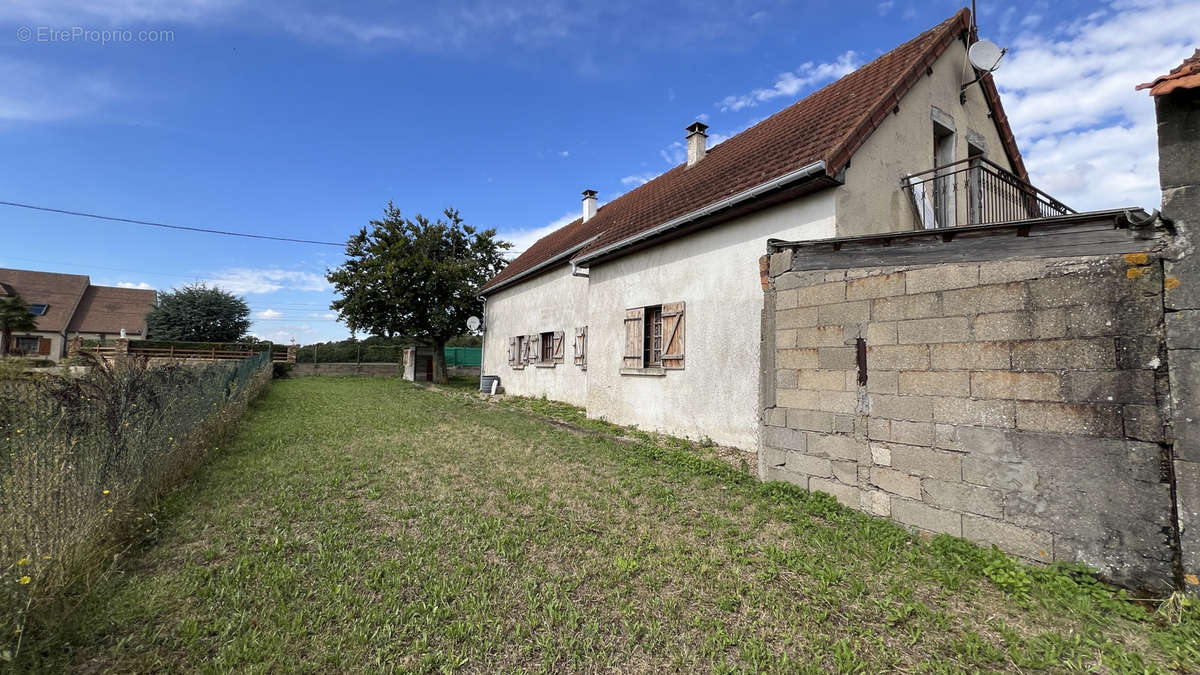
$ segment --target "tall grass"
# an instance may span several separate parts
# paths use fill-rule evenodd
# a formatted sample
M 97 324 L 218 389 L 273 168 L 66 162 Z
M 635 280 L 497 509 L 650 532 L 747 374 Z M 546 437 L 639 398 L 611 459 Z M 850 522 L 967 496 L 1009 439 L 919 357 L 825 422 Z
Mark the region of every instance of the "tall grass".
M 31 603 L 52 594 L 75 574 L 114 554 L 111 545 L 121 539 L 121 532 L 154 517 L 145 506 L 166 488 L 176 483 L 207 455 L 216 450 L 253 395 L 272 375 L 268 352 L 238 362 L 152 367 L 143 359 L 126 359 L 112 364 L 90 356 L 90 372 L 82 377 L 0 378 L 0 659 L 13 638 L 19 639 L 22 618 Z

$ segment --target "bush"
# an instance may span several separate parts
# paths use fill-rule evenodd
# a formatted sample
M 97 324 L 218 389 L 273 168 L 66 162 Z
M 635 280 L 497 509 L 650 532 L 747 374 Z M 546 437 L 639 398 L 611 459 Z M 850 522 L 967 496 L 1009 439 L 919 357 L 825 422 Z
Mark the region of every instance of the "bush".
M 276 362 L 272 364 L 272 379 L 286 379 L 290 377 L 293 370 L 294 364 L 285 362 Z

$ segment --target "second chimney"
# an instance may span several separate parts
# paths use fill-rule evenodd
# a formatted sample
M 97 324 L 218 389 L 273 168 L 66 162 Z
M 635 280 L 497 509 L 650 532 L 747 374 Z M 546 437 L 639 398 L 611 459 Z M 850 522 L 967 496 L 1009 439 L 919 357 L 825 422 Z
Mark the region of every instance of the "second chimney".
M 591 189 L 583 191 L 583 210 L 582 219 L 584 223 L 596 215 L 597 209 L 597 192 Z
M 708 126 L 698 121 L 687 127 L 687 167 L 691 167 L 703 159 L 706 153 L 706 142 L 707 136 L 705 132 Z

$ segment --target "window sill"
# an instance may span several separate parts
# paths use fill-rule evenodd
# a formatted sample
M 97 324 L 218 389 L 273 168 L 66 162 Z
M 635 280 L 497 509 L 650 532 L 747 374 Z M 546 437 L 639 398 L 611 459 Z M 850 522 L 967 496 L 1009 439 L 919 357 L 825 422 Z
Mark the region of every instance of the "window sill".
M 534 365 L 536 366 L 534 367 L 541 368 L 553 368 L 558 364 L 548 363 L 539 363 Z
M 657 367 L 653 367 L 651 368 L 620 368 L 620 375 L 646 376 L 664 376 L 666 372 L 665 369 Z

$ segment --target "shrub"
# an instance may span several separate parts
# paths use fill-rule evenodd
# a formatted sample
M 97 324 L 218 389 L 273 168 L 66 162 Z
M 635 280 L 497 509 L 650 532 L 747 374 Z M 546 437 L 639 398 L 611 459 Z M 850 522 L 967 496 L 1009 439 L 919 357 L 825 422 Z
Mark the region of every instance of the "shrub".
M 290 377 L 293 370 L 294 364 L 285 362 L 276 362 L 272 364 L 272 379 L 286 379 Z

